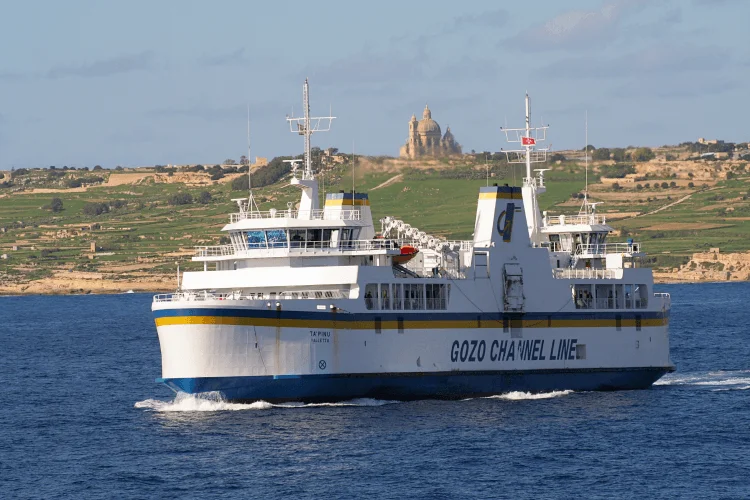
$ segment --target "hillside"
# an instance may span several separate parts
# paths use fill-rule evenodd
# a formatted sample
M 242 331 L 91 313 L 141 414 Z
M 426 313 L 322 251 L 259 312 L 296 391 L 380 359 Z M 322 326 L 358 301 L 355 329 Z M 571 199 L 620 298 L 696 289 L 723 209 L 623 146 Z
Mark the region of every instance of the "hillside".
M 220 244 L 220 231 L 234 207 L 230 199 L 245 196 L 245 191 L 233 190 L 245 176 L 234 166 L 199 170 L 192 166 L 180 168 L 154 168 L 84 171 L 39 169 L 1 174 L 0 187 L 0 293 L 75 293 L 138 290 L 168 290 L 174 288 L 177 263 L 184 269 L 197 268 L 190 260 L 194 246 Z M 747 155 L 735 154 L 738 159 L 701 157 L 689 146 L 656 148 L 652 159 L 636 161 L 634 149 L 619 161 L 597 153 L 589 166 L 589 193 L 592 200 L 605 202 L 597 208 L 619 232 L 615 239 L 631 238 L 642 243 L 661 280 L 747 279 L 740 274 L 689 272 L 695 254 L 719 248 L 723 260 L 750 250 L 750 202 L 748 195 Z M 378 157 L 356 159 L 354 181 L 346 155 L 339 162 L 319 163 L 321 191 L 355 190 L 369 191 L 374 218 L 394 215 L 428 232 L 451 238 L 470 238 L 473 228 L 478 188 L 489 181 L 520 185 L 523 166 L 508 165 L 498 153 L 485 162 L 484 153 L 455 159 L 424 162 Z M 577 212 L 586 177 L 582 151 L 562 151 L 554 157 L 547 175 L 548 192 L 541 197 L 542 208 L 552 214 Z M 287 184 L 289 174 L 279 171 L 268 182 L 282 175 L 279 181 L 254 191 L 262 209 L 281 208 L 297 201 L 298 192 Z M 745 262 L 741 254 L 734 260 Z

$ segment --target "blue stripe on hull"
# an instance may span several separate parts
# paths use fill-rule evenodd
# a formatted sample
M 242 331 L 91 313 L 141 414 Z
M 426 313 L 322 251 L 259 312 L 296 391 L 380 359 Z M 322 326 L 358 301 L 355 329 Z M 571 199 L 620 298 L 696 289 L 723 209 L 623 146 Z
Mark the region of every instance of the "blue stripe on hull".
M 673 367 L 651 367 L 592 370 L 553 370 L 489 372 L 390 374 L 309 375 L 294 377 L 253 376 L 243 377 L 171 378 L 158 380 L 174 390 L 193 394 L 205 392 L 218 391 L 229 401 L 255 401 L 262 400 L 270 402 L 301 401 L 306 402 L 328 402 L 343 401 L 358 398 L 370 398 L 388 400 L 455 399 L 499 394 L 512 391 L 541 392 L 557 390 L 574 390 L 579 391 L 645 389 L 667 372 L 673 371 Z

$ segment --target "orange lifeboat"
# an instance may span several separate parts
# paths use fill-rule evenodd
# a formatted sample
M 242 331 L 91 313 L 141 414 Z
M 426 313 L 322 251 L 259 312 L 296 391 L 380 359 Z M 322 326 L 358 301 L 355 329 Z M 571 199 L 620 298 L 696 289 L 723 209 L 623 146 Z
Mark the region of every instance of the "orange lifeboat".
M 393 262 L 397 264 L 403 264 L 407 262 L 413 258 L 419 251 L 417 248 L 410 245 L 405 245 L 400 248 L 400 255 L 393 257 Z

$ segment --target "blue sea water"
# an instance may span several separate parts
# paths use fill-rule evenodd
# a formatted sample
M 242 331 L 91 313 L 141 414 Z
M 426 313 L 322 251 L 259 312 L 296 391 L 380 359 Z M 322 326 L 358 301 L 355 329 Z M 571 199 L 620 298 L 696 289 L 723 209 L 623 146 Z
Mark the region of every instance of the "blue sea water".
M 648 390 L 601 393 L 564 391 L 539 395 L 517 393 L 459 401 L 394 402 L 366 400 L 327 405 L 231 404 L 216 400 L 177 396 L 153 381 L 160 375 L 160 354 L 148 295 L 21 297 L 0 297 L 0 498 L 281 498 L 678 498 L 750 498 L 750 310 L 747 305 L 750 283 L 659 286 L 672 294 L 671 346 L 677 370 Z

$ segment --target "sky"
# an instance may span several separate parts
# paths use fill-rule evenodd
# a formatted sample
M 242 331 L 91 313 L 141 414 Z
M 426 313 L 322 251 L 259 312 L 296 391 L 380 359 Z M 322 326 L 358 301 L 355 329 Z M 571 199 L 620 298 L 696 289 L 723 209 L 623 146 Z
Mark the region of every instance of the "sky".
M 551 126 L 548 137 L 553 150 L 583 148 L 587 113 L 589 143 L 599 147 L 674 144 L 703 137 L 742 142 L 750 140 L 750 98 L 745 90 L 750 79 L 750 2 L 739 0 L 653 0 L 497 2 L 492 0 L 454 1 L 381 1 L 253 2 L 242 0 L 193 1 L 181 0 L 110 2 L 72 0 L 68 2 L 0 0 L 0 168 L 101 165 L 105 167 L 195 163 L 214 164 L 246 153 L 247 105 L 251 116 L 251 157 L 302 153 L 302 138 L 289 132 L 286 115 L 301 113 L 302 81 L 310 79 L 312 115 L 336 115 L 331 132 L 313 135 L 313 145 L 361 154 L 396 156 L 408 133 L 408 120 L 428 103 L 443 132 L 448 125 L 466 152 L 509 148 L 499 127 L 522 127 L 525 91 L 532 97 L 532 124 Z

